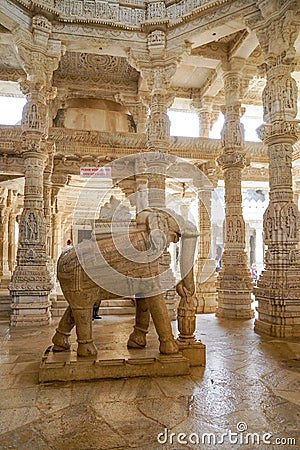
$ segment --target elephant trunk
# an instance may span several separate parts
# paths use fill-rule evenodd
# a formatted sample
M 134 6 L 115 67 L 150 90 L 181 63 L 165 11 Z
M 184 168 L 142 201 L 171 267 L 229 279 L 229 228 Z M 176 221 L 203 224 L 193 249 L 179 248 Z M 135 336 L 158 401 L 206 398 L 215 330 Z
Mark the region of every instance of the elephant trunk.
M 194 274 L 193 269 L 195 252 L 196 248 L 197 240 L 199 234 L 197 229 L 193 223 L 188 222 L 186 227 L 181 237 L 180 260 L 180 266 L 181 280 L 178 284 L 176 288 L 177 292 L 181 297 L 186 296 L 185 289 L 191 297 L 195 292 Z

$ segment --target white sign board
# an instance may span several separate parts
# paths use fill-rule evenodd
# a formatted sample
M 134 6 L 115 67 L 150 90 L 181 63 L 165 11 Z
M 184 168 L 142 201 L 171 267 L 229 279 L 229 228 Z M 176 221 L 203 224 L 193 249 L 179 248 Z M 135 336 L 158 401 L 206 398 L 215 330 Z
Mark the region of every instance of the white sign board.
M 99 178 L 111 178 L 111 168 L 106 166 L 102 167 L 81 167 L 80 170 L 80 176 L 84 178 L 96 177 Z

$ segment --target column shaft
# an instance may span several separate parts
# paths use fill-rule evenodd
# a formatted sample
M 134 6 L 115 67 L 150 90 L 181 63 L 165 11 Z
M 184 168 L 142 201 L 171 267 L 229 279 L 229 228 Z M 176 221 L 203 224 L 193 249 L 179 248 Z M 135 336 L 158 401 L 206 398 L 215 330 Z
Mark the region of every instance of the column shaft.
M 264 143 L 268 146 L 269 164 L 270 202 L 265 212 L 263 221 L 265 244 L 267 248 L 265 256 L 265 268 L 258 282 L 258 286 L 255 290 L 255 296 L 258 303 L 258 318 L 255 322 L 255 331 L 279 337 L 300 336 L 300 281 L 299 277 L 300 263 L 300 255 L 297 246 L 299 239 L 299 215 L 298 206 L 294 203 L 292 185 L 292 161 L 293 145 L 298 137 L 298 123 L 295 119 L 297 111 L 297 83 L 291 76 L 293 66 L 285 61 L 283 55 L 274 61 L 269 59 L 266 69 L 267 83 L 263 93 L 264 115 L 265 124 L 261 128 L 260 133 Z
M 45 166 L 48 160 L 48 148 L 46 143 L 49 123 L 49 101 L 55 97 L 56 90 L 52 88 L 51 83 L 53 72 L 58 66 L 59 59 L 61 55 L 61 47 L 59 42 L 50 39 L 52 25 L 46 18 L 39 15 L 32 18 L 32 33 L 27 32 L 17 29 L 14 38 L 26 76 L 21 83 L 21 88 L 27 99 L 22 118 L 22 148 L 25 174 L 24 205 L 20 220 L 19 245 L 17 255 L 17 264 L 9 287 L 12 298 L 12 305 L 11 326 L 21 326 L 44 325 L 50 322 L 50 306 L 49 295 L 53 285 L 49 270 L 49 259 L 47 255 L 47 226 L 44 208 L 44 191 L 43 186 Z
M 252 282 L 247 264 L 247 256 L 245 250 L 245 224 L 242 213 L 241 173 L 245 163 L 245 155 L 243 151 L 244 133 L 240 120 L 241 110 L 241 104 L 239 99 L 240 85 L 240 72 L 232 70 L 224 73 L 225 105 L 223 109 L 225 120 L 221 138 L 223 150 L 223 155 L 217 159 L 224 173 L 225 195 L 225 218 L 224 251 L 222 257 L 222 267 L 219 273 L 217 285 L 218 295 L 218 307 L 216 313 L 217 317 L 224 317 L 242 319 L 247 319 L 254 316 L 251 306 L 251 300 Z
M 212 190 L 207 190 L 199 192 L 198 197 L 199 236 L 198 251 L 196 279 L 196 300 L 197 302 L 196 313 L 206 313 L 215 312 L 217 304 L 216 279 L 215 266 L 215 260 L 212 259 L 211 250 L 211 223 L 210 219 L 211 209 L 211 202 Z

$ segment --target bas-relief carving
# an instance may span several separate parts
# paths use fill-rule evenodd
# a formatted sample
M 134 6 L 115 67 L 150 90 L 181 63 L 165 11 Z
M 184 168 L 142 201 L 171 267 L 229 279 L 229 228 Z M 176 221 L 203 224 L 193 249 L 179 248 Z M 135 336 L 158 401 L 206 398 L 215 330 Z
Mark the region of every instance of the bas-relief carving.
M 178 19 L 189 16 L 194 17 L 197 13 L 201 13 L 202 9 L 210 1 L 206 0 L 182 0 L 172 5 L 166 6 L 165 2 L 160 1 L 154 2 L 139 2 L 135 0 L 128 1 L 118 2 L 111 3 L 106 1 L 100 2 L 83 1 L 77 0 L 72 1 L 68 0 L 58 0 L 51 6 L 58 14 L 58 19 L 62 21 L 66 18 L 72 17 L 74 21 L 81 22 L 79 21 L 91 22 L 95 21 L 108 23 L 112 26 L 127 27 L 129 29 L 133 27 L 140 27 L 141 23 L 147 21 L 151 24 L 153 21 L 168 20 L 178 22 Z M 223 6 L 222 13 L 230 9 L 230 5 L 226 7 Z M 208 14 L 210 19 L 215 16 L 213 14 Z M 50 2 L 46 2 L 47 10 Z
M 226 229 L 226 236 L 227 242 L 232 243 L 236 242 L 239 243 L 243 243 L 245 239 L 245 232 L 244 227 L 245 229 L 244 222 L 237 217 L 229 216 L 232 217 L 225 221 L 227 222 Z
M 88 165 L 89 163 L 80 159 L 76 162 L 70 155 L 75 155 L 83 157 L 86 155 L 91 155 L 92 159 L 96 159 L 97 164 L 101 165 L 112 158 L 132 154 L 133 150 L 143 152 L 146 148 L 146 143 L 145 134 L 140 134 L 132 133 L 125 135 L 122 133 L 91 132 L 78 130 L 70 130 L 58 128 L 49 128 L 49 140 L 56 142 L 55 171 L 75 170 L 71 173 L 78 173 L 80 164 Z M 211 160 L 216 158 L 220 154 L 221 148 L 219 140 L 200 138 L 170 137 L 170 152 L 175 155 L 184 158 Z M 0 127 L 0 153 L 3 145 L 5 155 L 0 156 L 1 164 L 10 172 L 15 173 L 16 167 L 19 173 L 24 172 L 24 162 L 22 158 L 8 155 L 8 150 L 7 145 L 11 148 L 10 152 L 13 152 L 21 138 L 19 127 Z M 260 143 L 246 143 L 245 149 L 252 161 L 267 162 L 266 146 Z M 252 171 L 257 171 L 261 172 L 264 169 L 259 169 L 251 168 Z M 248 171 L 251 169 L 245 168 L 244 171 Z M 263 171 L 259 176 L 264 176 Z M 254 174 L 254 178 L 258 175 Z
M 136 82 L 139 76 L 138 72 L 128 64 L 126 58 L 107 55 L 98 55 L 85 53 L 67 52 L 61 59 L 58 70 L 55 73 L 55 79 L 62 79 L 66 80 L 79 81 L 88 77 L 90 81 L 98 82 L 100 80 L 104 81 L 108 79 L 112 81 L 117 80 L 122 80 L 124 85 L 124 79 L 128 82 Z
M 297 96 L 298 90 L 296 81 L 291 77 L 288 70 L 285 70 L 286 73 L 275 76 L 269 80 L 263 91 L 263 95 L 264 121 L 267 122 L 279 119 L 284 115 L 285 119 L 294 119 L 297 114 Z
M 298 229 L 299 213 L 298 209 L 296 205 L 292 203 L 288 203 L 283 206 L 270 204 L 267 208 L 264 214 L 264 219 L 263 223 L 265 239 L 265 244 L 284 243 L 298 243 Z

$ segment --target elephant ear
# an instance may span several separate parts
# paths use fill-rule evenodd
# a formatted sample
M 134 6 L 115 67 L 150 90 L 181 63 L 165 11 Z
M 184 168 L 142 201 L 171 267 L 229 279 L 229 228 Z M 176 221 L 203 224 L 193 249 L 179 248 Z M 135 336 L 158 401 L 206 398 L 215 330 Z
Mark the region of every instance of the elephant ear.
M 165 248 L 167 243 L 168 223 L 167 217 L 159 212 L 154 211 L 149 214 L 146 221 L 146 225 L 149 233 L 149 238 L 151 245 L 151 247 L 157 250 L 161 250 L 161 251 Z

